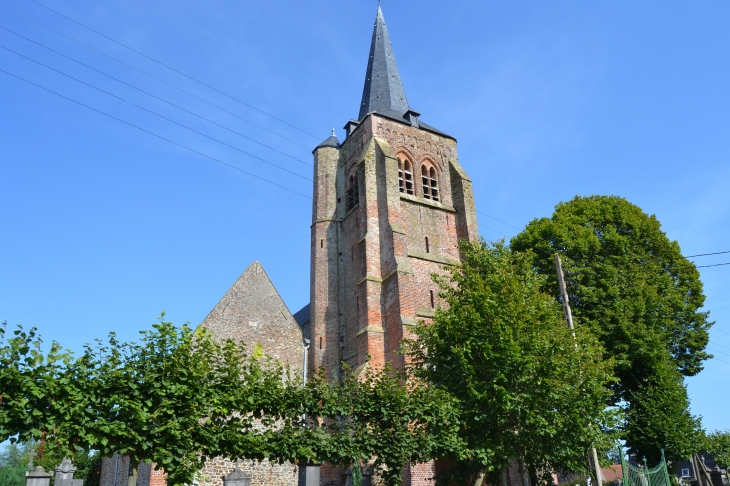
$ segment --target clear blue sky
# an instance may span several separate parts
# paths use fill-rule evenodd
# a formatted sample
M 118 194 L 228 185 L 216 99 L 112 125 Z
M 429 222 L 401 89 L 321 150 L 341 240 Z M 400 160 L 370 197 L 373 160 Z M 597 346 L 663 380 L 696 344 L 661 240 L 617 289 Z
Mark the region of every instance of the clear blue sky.
M 461 162 L 474 181 L 478 210 L 520 228 L 533 218 L 550 215 L 555 204 L 577 195 L 620 194 L 658 217 L 669 237 L 678 241 L 686 255 L 730 250 L 730 5 L 727 1 L 455 2 L 385 0 L 383 9 L 410 104 L 427 123 L 458 137 Z M 0 73 L 0 320 L 41 328 L 44 337 L 79 351 L 83 343 L 115 331 L 124 339 L 133 339 L 164 310 L 174 323 L 199 323 L 252 260 L 260 260 L 293 312 L 308 302 L 311 201 L 211 161 Z M 309 163 L 313 146 L 357 115 L 376 7 L 375 1 L 242 1 L 42 0 L 73 18 L 313 134 L 315 139 L 162 67 L 25 0 L 0 0 L 4 5 L 305 146 L 300 147 L 106 58 L 0 8 L 1 25 Z M 0 44 L 304 176 L 298 177 L 193 133 L 0 49 L 0 67 L 144 128 L 309 196 L 311 167 L 204 122 L 0 29 Z M 707 428 L 730 429 L 726 405 L 730 383 L 730 266 L 701 269 L 709 308 L 716 322 L 709 349 L 719 357 L 689 383 L 693 412 L 702 415 Z M 516 229 L 480 215 L 481 235 L 492 240 L 515 234 Z M 730 254 L 700 259 L 703 264 L 730 262 Z

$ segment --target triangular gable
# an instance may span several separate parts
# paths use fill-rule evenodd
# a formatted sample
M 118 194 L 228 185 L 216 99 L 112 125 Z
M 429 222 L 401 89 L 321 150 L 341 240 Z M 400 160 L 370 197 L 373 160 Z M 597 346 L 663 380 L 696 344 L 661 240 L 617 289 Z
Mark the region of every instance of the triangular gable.
M 303 356 L 304 350 L 301 330 L 260 263 L 255 260 L 243 273 L 203 321 L 200 325 L 213 332 L 214 336 L 220 339 L 229 338 L 247 343 L 251 352 L 256 344 L 261 345 L 266 353 L 282 363 L 301 369 L 303 365 Z

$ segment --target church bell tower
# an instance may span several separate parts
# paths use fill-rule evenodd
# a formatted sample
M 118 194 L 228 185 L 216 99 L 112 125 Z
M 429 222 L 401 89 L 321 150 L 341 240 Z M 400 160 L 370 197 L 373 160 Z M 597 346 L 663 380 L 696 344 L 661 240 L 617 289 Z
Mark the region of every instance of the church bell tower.
M 409 329 L 420 320 L 429 320 L 438 304 L 438 289 L 431 279 L 431 273 L 444 273 L 444 267 L 459 264 L 458 241 L 478 239 L 477 221 L 471 181 L 459 163 L 455 138 L 421 121 L 420 114 L 409 106 L 381 9 L 378 8 L 372 39 L 359 115 L 345 125 L 346 138 L 341 143 L 334 134 L 314 149 L 314 196 L 311 232 L 310 373 L 322 367 L 333 377 L 339 376 L 343 363 L 356 371 L 366 365 L 390 362 L 399 368 L 403 366 L 403 357 L 399 352 L 401 340 L 410 335 Z

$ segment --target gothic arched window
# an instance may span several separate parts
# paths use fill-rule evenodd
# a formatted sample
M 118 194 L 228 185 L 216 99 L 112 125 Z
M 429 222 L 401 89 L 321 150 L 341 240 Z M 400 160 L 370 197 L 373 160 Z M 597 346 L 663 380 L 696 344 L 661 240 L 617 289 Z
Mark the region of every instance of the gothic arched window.
M 423 192 L 423 196 L 434 201 L 439 201 L 438 179 L 436 169 L 428 164 L 423 164 L 421 170 Z
M 399 156 L 398 158 L 399 174 L 399 188 L 400 192 L 404 192 L 408 194 L 413 195 L 414 193 L 413 176 L 413 171 L 411 162 L 409 160 Z
M 353 208 L 359 203 L 359 199 L 358 180 L 357 171 L 355 171 L 348 179 L 346 194 L 346 211 L 349 211 Z

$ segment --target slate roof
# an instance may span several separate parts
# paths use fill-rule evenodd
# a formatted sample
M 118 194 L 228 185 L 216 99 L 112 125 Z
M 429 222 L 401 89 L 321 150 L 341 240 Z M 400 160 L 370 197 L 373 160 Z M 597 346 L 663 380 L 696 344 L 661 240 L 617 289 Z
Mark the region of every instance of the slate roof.
M 340 146 L 339 141 L 336 135 L 335 136 L 335 131 L 333 128 L 332 133 L 332 135 L 320 143 L 314 150 L 316 150 L 319 148 L 328 147 L 332 147 L 336 148 Z
M 368 114 L 372 112 L 392 111 L 401 115 L 408 111 L 409 107 L 396 62 L 388 32 L 385 23 L 381 8 L 378 8 L 371 45 L 361 106 L 358 120 L 362 120 Z
M 294 318 L 299 325 L 302 326 L 307 323 L 310 319 L 310 304 L 307 304 L 301 309 L 293 315 Z
M 401 79 L 390 39 L 381 8 L 378 7 L 371 44 L 370 52 L 358 121 L 362 121 L 368 114 L 373 113 L 404 123 L 411 123 L 404 117 L 410 108 Z M 453 139 L 453 137 L 439 130 L 419 121 L 418 126 L 428 131 Z M 332 139 L 332 137 L 323 143 L 323 144 Z

